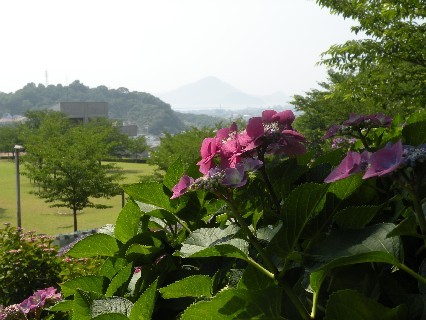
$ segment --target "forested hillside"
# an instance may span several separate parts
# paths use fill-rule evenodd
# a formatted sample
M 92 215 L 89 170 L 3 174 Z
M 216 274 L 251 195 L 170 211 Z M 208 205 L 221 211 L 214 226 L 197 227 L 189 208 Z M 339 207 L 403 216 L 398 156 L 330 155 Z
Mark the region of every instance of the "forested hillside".
M 6 93 L 0 92 L 0 115 L 4 113 L 9 113 L 13 115 L 23 114 L 28 110 L 52 108 L 60 102 L 69 101 L 100 101 L 109 103 L 109 117 L 113 119 L 120 119 L 138 124 L 139 128 L 152 134 L 157 135 L 163 132 L 175 133 L 180 132 L 186 128 L 188 124 L 193 126 L 213 124 L 219 120 L 213 117 L 201 116 L 201 123 L 196 115 L 184 115 L 185 120 L 181 120 L 181 115 L 173 111 L 170 106 L 158 98 L 148 93 L 142 92 L 130 91 L 126 88 L 110 89 L 102 85 L 95 88 L 90 88 L 77 80 L 67 86 L 59 85 L 47 85 L 30 83 L 13 93 Z M 193 120 L 188 122 L 188 117 Z

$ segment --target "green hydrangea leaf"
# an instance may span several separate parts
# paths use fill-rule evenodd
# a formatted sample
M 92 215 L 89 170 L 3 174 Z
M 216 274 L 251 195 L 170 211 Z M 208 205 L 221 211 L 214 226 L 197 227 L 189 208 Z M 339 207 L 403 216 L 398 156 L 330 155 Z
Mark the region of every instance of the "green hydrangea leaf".
M 162 250 L 162 247 L 151 246 L 138 244 L 132 244 L 128 249 L 126 252 L 126 258 L 140 261 L 143 263 L 151 263 L 152 261 L 152 256 L 156 254 Z
M 203 297 L 211 297 L 212 287 L 212 280 L 209 276 L 205 275 L 194 275 L 180 280 L 158 290 L 164 299 L 188 297 L 200 298 Z
M 111 314 L 120 314 L 126 318 L 116 318 L 119 319 L 127 319 L 130 313 L 133 306 L 133 303 L 127 299 L 120 297 L 109 297 L 111 298 L 97 299 L 92 301 L 90 310 L 91 312 L 91 317 L 94 318 L 98 317 L 101 315 L 105 316 Z
M 175 212 L 175 209 L 171 206 L 170 199 L 171 194 L 167 196 L 164 191 L 164 185 L 161 183 L 153 181 L 146 181 L 146 182 L 128 185 L 123 186 L 124 191 L 133 199 L 140 202 L 147 204 L 153 205 L 157 207 L 165 209 L 171 212 Z
M 406 218 L 399 223 L 387 236 L 387 237 L 391 237 L 404 235 L 415 236 L 417 237 L 420 236 L 417 231 L 417 220 L 415 215 L 412 211 L 410 208 L 411 214 Z
M 98 320 L 129 320 L 129 318 L 122 314 L 118 313 L 108 313 L 104 314 L 97 316 L 91 319 Z
M 408 144 L 413 146 L 417 146 L 421 144 L 426 142 L 426 121 L 420 121 L 422 122 L 417 122 L 406 125 L 403 129 L 402 133 L 405 139 L 405 144 Z
M 334 220 L 340 228 L 354 229 L 358 229 L 362 228 L 366 225 L 372 220 L 382 207 L 381 205 L 377 206 L 366 206 L 348 207 L 336 213 L 334 217 Z
M 384 320 L 394 320 L 407 319 L 407 312 L 406 307 L 400 306 L 390 309 L 363 295 L 354 290 L 348 290 L 339 291 L 332 294 L 329 299 L 326 310 L 325 320 L 339 320 L 343 319 L 348 320 L 375 320 L 379 319 Z
M 134 305 L 129 316 L 130 320 L 149 320 L 152 318 L 152 314 L 154 309 L 157 296 L 158 279 L 156 279 L 143 293 Z
M 138 205 L 133 201 L 127 201 L 126 205 L 122 209 L 117 219 L 114 234 L 116 238 L 123 243 L 125 243 L 137 234 L 139 226 L 140 218 L 142 213 Z
M 56 303 L 56 304 L 49 308 L 49 311 L 56 312 L 69 312 L 73 310 L 74 305 L 74 301 L 72 300 L 63 300 Z
M 329 186 L 324 184 L 318 184 L 308 183 L 298 187 L 291 192 L 285 201 L 282 210 L 284 224 L 271 241 L 268 247 L 268 252 L 278 255 L 280 258 L 285 260 L 294 250 L 305 227 L 313 217 L 314 217 L 319 213 L 323 206 L 324 198 Z
M 394 224 L 385 223 L 366 227 L 366 228 L 358 230 L 346 229 L 344 230 L 340 229 L 334 230 L 314 247 L 306 253 L 306 262 L 310 271 L 317 271 L 323 269 L 329 269 L 341 266 L 367 262 L 380 262 L 392 264 L 398 264 L 402 256 L 402 249 L 399 237 L 386 238 L 387 234 L 395 228 Z
M 182 315 L 180 320 L 197 320 L 201 319 L 210 320 L 252 319 L 284 319 L 280 316 L 281 312 L 281 288 L 276 286 L 260 290 L 228 289 L 224 290 L 219 293 L 209 301 L 202 301 L 195 304 L 186 309 Z
M 131 261 L 130 263 L 116 274 L 113 278 L 106 292 L 106 297 L 110 297 L 117 293 L 117 291 L 130 281 L 130 278 L 132 274 L 133 268 L 133 264 Z
M 364 182 L 364 181 L 361 174 L 354 174 L 344 179 L 336 181 L 330 184 L 329 192 L 334 194 L 338 199 L 343 200 L 347 198 L 355 192 Z
M 174 161 L 168 168 L 163 180 L 163 184 L 170 190 L 178 183 L 180 179 L 185 173 L 185 168 L 180 157 Z
M 118 250 L 117 240 L 113 237 L 105 234 L 93 234 L 79 241 L 69 250 L 67 254 L 72 257 L 77 258 L 91 257 L 98 256 L 113 256 Z
M 225 229 L 217 228 L 203 228 L 196 230 L 184 241 L 179 254 L 183 257 L 187 258 L 220 256 L 238 258 L 247 260 L 248 248 L 248 243 L 240 238 L 233 238 L 239 229 L 237 226 L 229 226 Z
M 64 297 L 68 297 L 76 293 L 78 289 L 95 292 L 101 294 L 105 292 L 108 282 L 108 278 L 101 276 L 87 275 L 89 276 L 83 276 L 77 277 L 60 284 L 61 288 L 61 292 Z
M 266 289 L 266 288 L 274 285 L 274 281 L 263 273 L 259 272 L 259 270 L 250 265 L 244 270 L 244 271 L 242 276 L 237 285 L 237 289 L 257 290 Z
M 92 318 L 91 307 L 94 300 L 104 298 L 101 294 L 94 292 L 86 291 L 77 289 L 74 297 L 74 306 L 72 314 L 72 320 L 87 320 Z
M 111 280 L 119 271 L 127 265 L 127 260 L 122 258 L 110 257 L 110 258 L 106 259 L 99 270 L 98 275 L 99 275 L 107 277 Z

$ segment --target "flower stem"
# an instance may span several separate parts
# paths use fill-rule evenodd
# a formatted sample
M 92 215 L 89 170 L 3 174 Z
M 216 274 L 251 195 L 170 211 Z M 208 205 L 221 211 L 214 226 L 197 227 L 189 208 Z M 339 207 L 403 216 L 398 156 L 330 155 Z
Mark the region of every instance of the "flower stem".
M 254 260 L 249 257 L 248 258 L 247 262 L 254 267 L 264 274 L 268 277 L 272 279 L 273 280 L 275 280 L 275 277 L 273 273 L 272 273 L 261 265 Z
M 373 150 L 370 147 L 366 138 L 367 137 L 363 135 L 361 131 L 361 129 L 357 128 L 359 129 L 355 131 L 358 133 L 358 137 L 361 141 L 363 145 L 366 150 L 371 152 Z
M 262 168 L 261 166 L 260 171 L 263 177 L 265 183 L 270 193 L 275 209 L 279 216 L 280 212 L 280 202 L 277 196 L 269 179 L 268 175 L 266 171 L 264 156 L 264 152 L 259 152 L 258 155 L 259 161 L 260 159 L 263 163 Z
M 316 292 L 314 292 L 313 297 L 312 305 L 311 316 L 310 314 L 311 318 L 311 319 L 315 319 L 316 315 L 317 305 L 318 303 L 319 291 Z
M 232 216 L 234 217 L 249 241 L 251 243 L 262 258 L 265 263 L 276 277 L 279 273 L 279 272 L 275 265 L 268 256 L 261 245 L 256 237 L 252 232 L 245 221 L 241 215 L 238 211 L 236 207 L 230 199 L 226 199 L 232 210 Z
M 403 263 L 400 263 L 396 264 L 397 267 L 406 272 L 412 276 L 420 282 L 425 285 L 426 285 L 426 278 L 417 273 L 404 264 Z
M 284 290 L 284 291 L 290 299 L 294 306 L 297 310 L 302 319 L 306 320 L 310 318 L 308 312 L 305 307 L 295 293 L 288 283 L 284 281 L 281 281 L 282 286 Z

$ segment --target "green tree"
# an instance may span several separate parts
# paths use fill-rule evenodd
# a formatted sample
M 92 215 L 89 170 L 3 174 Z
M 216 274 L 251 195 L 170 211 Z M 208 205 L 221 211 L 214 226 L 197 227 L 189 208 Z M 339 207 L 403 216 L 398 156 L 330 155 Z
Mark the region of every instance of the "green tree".
M 87 207 L 106 208 L 107 206 L 93 202 L 92 198 L 108 198 L 118 193 L 118 182 L 121 175 L 115 166 L 111 164 L 102 164 L 100 160 L 108 154 L 108 147 L 105 143 L 107 136 L 107 131 L 92 125 L 81 125 L 71 126 L 67 120 L 56 114 L 51 114 L 42 120 L 38 129 L 31 130 L 32 134 L 26 136 L 25 146 L 27 153 L 24 159 L 27 176 L 40 185 L 35 194 L 50 203 L 52 207 L 65 207 L 72 210 L 74 219 L 74 231 L 77 231 L 77 212 Z
M 200 156 L 200 147 L 203 140 L 208 137 L 214 136 L 214 129 L 210 128 L 205 128 L 201 129 L 195 128 L 190 129 L 190 130 L 174 135 L 167 133 L 161 138 L 159 147 L 152 152 L 148 162 L 156 165 L 162 170 L 167 170 L 172 163 L 180 156 L 184 164 L 188 165 L 199 160 Z
M 126 135 L 120 132 L 119 126 L 117 126 L 115 121 L 109 119 L 103 118 L 98 118 L 89 122 L 86 126 L 90 127 L 94 131 L 100 133 L 102 132 L 102 135 L 104 138 L 103 144 L 106 148 L 108 156 L 119 157 L 127 153 L 130 147 L 131 149 L 132 139 Z
M 291 103 L 303 114 L 298 117 L 295 125 L 302 132 L 318 147 L 322 143 L 319 139 L 330 126 L 346 119 L 350 113 L 383 113 L 390 116 L 400 114 L 406 116 L 418 110 L 424 109 L 426 101 L 426 33 L 425 15 L 426 9 L 423 1 L 411 0 L 407 1 L 391 0 L 316 0 L 319 5 L 329 8 L 333 14 L 339 14 L 346 18 L 354 19 L 358 24 L 352 28 L 353 32 L 366 34 L 366 39 L 348 41 L 343 44 L 331 46 L 322 56 L 321 63 L 329 67 L 328 80 L 319 84 L 321 88 L 312 90 L 303 95 L 295 95 Z
M 343 0 L 339 1 L 331 0 L 317 0 L 317 3 L 330 9 L 332 13 L 341 15 L 346 18 L 354 19 L 358 24 L 351 29 L 356 33 L 365 33 L 367 37 L 361 40 L 351 40 L 339 45 L 334 45 L 322 55 L 322 63 L 347 75 L 345 80 L 335 86 L 334 91 L 354 100 L 359 103 L 374 103 L 375 108 L 388 114 L 402 113 L 406 115 L 416 110 L 424 108 L 426 104 L 426 44 L 426 7 L 423 0 Z
M 0 126 L 0 152 L 14 153 L 14 145 L 22 143 L 21 142 L 19 136 L 20 127 L 16 125 L 8 125 L 4 126 Z
M 129 145 L 128 150 L 129 154 L 135 158 L 136 158 L 141 154 L 148 150 L 149 148 L 147 144 L 146 140 L 144 136 L 140 136 L 133 138 L 129 139 L 130 144 Z

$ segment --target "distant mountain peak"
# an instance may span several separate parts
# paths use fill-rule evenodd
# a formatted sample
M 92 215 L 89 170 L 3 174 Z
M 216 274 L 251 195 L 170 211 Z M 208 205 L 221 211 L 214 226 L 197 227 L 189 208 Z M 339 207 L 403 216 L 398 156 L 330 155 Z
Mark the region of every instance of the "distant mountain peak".
M 227 108 L 232 109 L 236 108 L 255 107 L 264 107 L 270 105 L 284 104 L 286 102 L 283 93 L 279 92 L 263 97 L 247 94 L 214 76 L 207 76 L 197 81 L 187 84 L 176 89 L 159 95 L 162 100 L 170 104 L 172 108 L 181 110 L 188 109 L 204 109 Z

